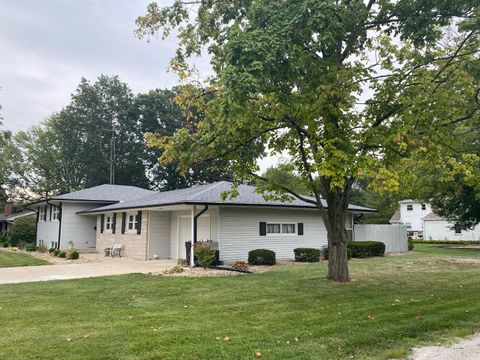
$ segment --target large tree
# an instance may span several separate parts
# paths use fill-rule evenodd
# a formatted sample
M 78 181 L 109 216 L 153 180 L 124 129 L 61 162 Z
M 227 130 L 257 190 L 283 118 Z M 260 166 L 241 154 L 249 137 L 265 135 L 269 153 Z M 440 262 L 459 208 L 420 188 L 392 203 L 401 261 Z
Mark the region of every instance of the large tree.
M 229 168 L 240 177 L 258 177 L 257 159 L 268 149 L 273 154 L 287 152 L 298 173 L 305 179 L 313 198 L 308 198 L 267 180 L 265 188 L 282 191 L 315 205 L 322 215 L 328 234 L 329 249 L 328 279 L 343 282 L 350 281 L 347 260 L 345 220 L 352 187 L 357 179 L 371 179 L 371 185 L 382 189 L 399 187 L 399 175 L 392 165 L 415 149 L 425 152 L 435 139 L 446 135 L 459 123 L 468 120 L 478 109 L 476 85 L 466 81 L 458 64 L 478 60 L 479 15 L 478 0 L 443 1 L 379 0 L 245 0 L 186 1 L 176 0 L 172 6 L 162 7 L 153 2 L 148 6 L 147 15 L 137 18 L 138 34 L 142 36 L 161 32 L 164 37 L 176 30 L 181 42 L 171 65 L 184 79 L 191 74 L 187 60 L 207 47 L 215 74 L 204 87 L 182 97 L 184 105 L 200 107 L 206 116 L 196 131 L 182 130 L 170 138 L 150 138 L 151 145 L 163 148 L 163 162 L 177 161 L 185 166 L 205 159 L 220 158 L 228 160 Z M 323 191 L 327 204 L 326 209 L 320 200 Z M 213 98 L 202 95 L 216 93 Z
M 176 133 L 178 130 L 186 127 L 191 128 L 195 128 L 196 124 L 201 118 L 200 113 L 193 119 L 186 116 L 179 105 L 174 100 L 179 93 L 181 88 L 175 88 L 163 90 L 157 89 L 144 94 L 139 94 L 135 99 L 132 109 L 132 115 L 141 125 L 142 134 L 154 133 L 160 136 L 170 136 Z M 158 161 L 162 154 L 162 150 L 155 147 L 145 148 L 145 153 L 144 162 L 147 170 L 147 174 L 151 182 L 153 188 L 157 190 L 169 190 L 188 187 L 197 182 L 210 182 L 222 180 L 232 180 L 232 176 L 220 165 L 221 161 L 214 164 L 204 163 L 192 167 L 188 172 L 182 174 L 177 167 L 177 163 L 163 164 Z

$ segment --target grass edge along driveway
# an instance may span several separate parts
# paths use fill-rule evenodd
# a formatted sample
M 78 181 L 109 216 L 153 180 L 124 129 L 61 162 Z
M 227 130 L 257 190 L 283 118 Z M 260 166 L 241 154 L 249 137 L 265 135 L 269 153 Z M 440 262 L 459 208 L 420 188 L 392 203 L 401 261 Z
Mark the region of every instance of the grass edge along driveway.
M 353 281 L 349 284 L 338 284 L 325 281 L 326 263 L 280 268 L 266 274 L 217 278 L 176 278 L 135 274 L 121 276 L 0 286 L 2 336 L 0 340 L 0 358 L 17 359 L 33 358 L 38 359 L 254 359 L 257 350 L 263 359 L 383 359 L 405 357 L 411 347 L 439 342 L 473 333 L 480 328 L 480 265 L 468 263 L 469 258 L 480 260 L 480 249 L 439 248 L 422 244 L 416 254 L 350 261 L 350 268 Z

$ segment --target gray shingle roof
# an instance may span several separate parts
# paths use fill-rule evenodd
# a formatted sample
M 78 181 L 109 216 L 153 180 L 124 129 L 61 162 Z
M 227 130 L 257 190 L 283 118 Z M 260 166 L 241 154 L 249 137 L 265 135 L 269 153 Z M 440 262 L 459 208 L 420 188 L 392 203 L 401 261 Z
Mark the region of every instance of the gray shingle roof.
M 447 220 L 442 217 L 438 215 L 433 212 L 430 213 L 421 219 L 424 220 Z
M 133 186 L 115 185 L 104 184 L 94 187 L 74 192 L 53 197 L 52 200 L 67 200 L 88 201 L 115 202 L 128 201 L 145 197 L 145 196 L 150 195 L 157 194 L 156 192 Z
M 20 218 L 30 216 L 35 214 L 35 212 L 30 210 L 24 210 L 24 211 L 17 213 L 15 213 L 0 220 L 10 222 L 15 220 L 18 218 Z
M 296 199 L 290 202 L 285 202 L 269 200 L 265 200 L 261 194 L 255 192 L 256 188 L 248 185 L 240 185 L 238 189 L 239 194 L 236 198 L 223 200 L 220 198 L 223 192 L 230 190 L 232 183 L 224 181 L 210 184 L 193 186 L 189 188 L 150 194 L 145 197 L 129 201 L 100 207 L 85 211 L 83 213 L 104 212 L 115 210 L 152 207 L 179 204 L 200 204 L 233 205 L 272 206 L 306 208 L 316 208 L 312 204 Z M 372 212 L 376 210 L 354 205 L 350 205 L 348 210 L 360 212 Z M 325 206 L 326 201 L 322 200 Z

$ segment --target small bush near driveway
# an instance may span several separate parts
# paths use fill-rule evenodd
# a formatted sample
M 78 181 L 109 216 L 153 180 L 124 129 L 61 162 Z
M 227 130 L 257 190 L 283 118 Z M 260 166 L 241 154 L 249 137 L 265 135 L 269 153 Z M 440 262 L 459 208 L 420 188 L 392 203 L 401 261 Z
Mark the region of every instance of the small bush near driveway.
M 276 263 L 276 255 L 274 251 L 266 249 L 257 249 L 249 252 L 248 257 L 248 263 L 252 265 L 275 265 Z
M 381 242 L 371 241 L 365 241 L 363 242 L 354 242 L 348 243 L 347 247 L 351 249 L 353 258 L 363 258 L 379 256 L 384 256 L 385 252 L 385 244 Z
M 294 248 L 295 261 L 300 262 L 316 262 L 320 261 L 320 249 L 310 248 L 296 248 L 295 250 Z

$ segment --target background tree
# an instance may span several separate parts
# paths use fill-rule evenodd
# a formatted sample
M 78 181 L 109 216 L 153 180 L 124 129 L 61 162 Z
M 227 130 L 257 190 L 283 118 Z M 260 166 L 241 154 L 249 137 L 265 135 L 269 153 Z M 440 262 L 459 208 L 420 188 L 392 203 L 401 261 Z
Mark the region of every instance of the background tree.
M 344 224 L 353 184 L 359 179 L 370 179 L 370 187 L 398 190 L 400 177 L 394 166 L 400 157 L 407 157 L 414 151 L 422 152 L 478 111 L 477 85 L 467 79 L 459 65 L 465 62 L 478 61 L 479 12 L 478 1 L 466 0 L 441 2 L 400 0 L 382 1 L 286 0 L 279 6 L 278 1 L 197 1 L 195 11 L 189 12 L 192 2 L 176 0 L 171 7 L 159 7 L 154 1 L 148 6 L 147 15 L 137 18 L 138 34 L 142 36 L 161 32 L 164 37 L 176 29 L 181 42 L 171 66 L 184 78 L 191 73 L 186 60 L 207 47 L 215 74 L 203 88 L 191 86 L 189 94 L 180 97 L 185 108 L 196 106 L 205 116 L 196 130 L 182 129 L 170 138 L 150 136 L 150 145 L 163 149 L 162 162 L 177 162 L 183 169 L 202 160 L 223 159 L 238 178 L 259 178 L 265 181 L 264 190 L 282 191 L 315 205 L 322 216 L 328 233 L 329 255 L 328 278 L 337 281 L 349 281 L 346 246 L 347 238 Z M 274 154 L 288 153 L 292 164 L 308 185 L 314 201 L 258 175 L 257 159 L 263 156 L 267 149 Z M 450 40 L 446 35 L 452 25 L 456 33 Z M 324 208 L 320 200 L 323 192 L 329 208 Z M 202 95 L 216 93 L 213 98 Z
M 154 133 L 160 136 L 171 136 L 181 129 L 186 127 L 191 129 L 195 127 L 197 121 L 201 120 L 200 114 L 189 120 L 185 115 L 180 106 L 173 101 L 178 96 L 180 88 L 174 88 L 170 90 L 152 90 L 145 94 L 140 94 L 136 97 L 133 108 L 133 116 L 141 125 L 142 134 Z M 151 181 L 153 189 L 162 190 L 170 190 L 188 187 L 197 182 L 212 182 L 224 180 L 232 180 L 232 175 L 227 172 L 221 165 L 221 161 L 217 161 L 215 164 L 207 163 L 203 163 L 192 166 L 187 172 L 181 174 L 176 163 L 164 164 L 160 164 L 159 159 L 163 153 L 161 149 L 153 147 L 145 148 L 145 162 L 148 175 Z

